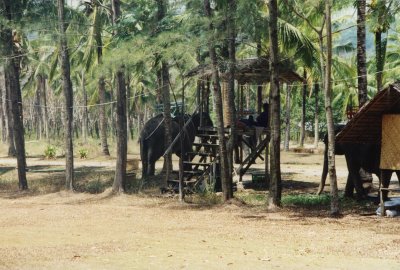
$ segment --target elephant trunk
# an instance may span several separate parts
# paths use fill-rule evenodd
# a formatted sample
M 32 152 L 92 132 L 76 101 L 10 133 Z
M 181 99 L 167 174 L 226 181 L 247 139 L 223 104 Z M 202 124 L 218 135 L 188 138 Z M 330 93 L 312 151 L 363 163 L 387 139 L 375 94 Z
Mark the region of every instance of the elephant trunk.
M 325 185 L 328 172 L 328 147 L 327 143 L 325 143 L 324 158 L 323 169 L 321 179 L 317 193 L 317 195 L 319 195 L 323 192 Z

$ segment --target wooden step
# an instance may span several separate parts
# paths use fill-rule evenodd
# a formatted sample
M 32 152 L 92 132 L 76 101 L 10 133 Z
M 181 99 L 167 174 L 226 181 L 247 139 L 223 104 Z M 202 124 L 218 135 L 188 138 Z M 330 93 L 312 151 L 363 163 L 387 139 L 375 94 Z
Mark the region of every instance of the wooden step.
M 216 138 L 220 137 L 216 134 L 196 134 L 197 137 L 207 137 L 205 138 L 209 137 L 212 138 L 210 137 L 214 138 Z
M 182 163 L 187 164 L 193 165 L 204 166 L 211 166 L 211 164 L 209 163 L 193 162 L 185 161 Z
M 209 147 L 219 147 L 219 144 L 215 144 L 203 143 L 193 143 L 193 146 Z
M 195 156 L 202 156 L 213 157 L 216 156 L 212 153 L 208 152 L 187 152 L 187 154 Z

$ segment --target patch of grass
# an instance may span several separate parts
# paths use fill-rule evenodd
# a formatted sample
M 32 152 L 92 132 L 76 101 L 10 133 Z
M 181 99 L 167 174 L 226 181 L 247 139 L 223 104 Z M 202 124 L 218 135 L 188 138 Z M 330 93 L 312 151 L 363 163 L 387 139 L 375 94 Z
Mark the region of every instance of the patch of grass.
M 222 197 L 218 194 L 214 192 L 201 192 L 203 193 L 194 194 L 185 196 L 185 201 L 191 203 L 202 205 L 209 206 L 220 204 L 223 202 Z
M 307 194 L 298 194 L 294 195 L 284 195 L 282 198 L 281 202 L 283 206 L 295 206 L 309 208 L 317 206 L 328 206 L 330 203 L 330 199 L 329 195 L 325 195 L 325 194 L 321 195 Z
M 265 192 L 263 193 L 253 193 L 241 192 L 237 192 L 236 194 L 235 192 L 235 197 L 243 202 L 248 205 L 258 206 L 267 204 L 266 203 L 266 200 L 267 196 Z

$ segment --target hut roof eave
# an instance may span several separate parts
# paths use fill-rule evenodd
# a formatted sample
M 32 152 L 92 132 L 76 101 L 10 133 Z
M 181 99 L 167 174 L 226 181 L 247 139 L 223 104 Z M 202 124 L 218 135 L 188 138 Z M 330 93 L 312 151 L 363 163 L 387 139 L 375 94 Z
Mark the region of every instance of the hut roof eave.
M 342 143 L 357 143 L 380 144 L 382 135 L 382 115 L 387 114 L 400 114 L 400 81 L 397 81 L 378 93 L 372 100 L 363 106 L 357 114 L 348 122 L 346 126 L 336 137 L 336 141 Z

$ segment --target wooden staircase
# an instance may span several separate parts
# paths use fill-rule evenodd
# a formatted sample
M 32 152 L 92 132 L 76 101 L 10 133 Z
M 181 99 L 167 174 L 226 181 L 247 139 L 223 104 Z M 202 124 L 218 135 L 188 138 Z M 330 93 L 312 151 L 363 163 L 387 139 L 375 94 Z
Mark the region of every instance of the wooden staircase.
M 185 161 L 183 162 L 185 170 L 183 172 L 183 189 L 185 193 L 194 193 L 194 192 L 207 190 L 221 191 L 219 159 L 219 142 L 216 128 L 210 127 L 201 127 L 196 137 L 196 141 L 193 145 L 191 152 L 186 153 L 191 161 Z M 261 153 L 266 147 L 269 141 L 269 136 L 266 136 L 257 146 L 253 148 L 251 154 L 242 161 L 238 168 L 234 169 L 233 174 L 239 175 L 241 182 L 242 177 L 258 157 L 260 157 Z M 169 188 L 175 192 L 178 192 L 179 188 L 179 179 L 168 180 Z M 229 129 L 227 129 L 225 137 L 229 139 Z
M 186 193 L 193 193 L 197 191 L 203 191 L 208 188 L 212 188 L 216 186 L 215 182 L 218 177 L 217 167 L 219 162 L 219 150 L 218 137 L 215 130 L 212 128 L 201 128 L 196 136 L 196 141 L 192 147 L 192 151 L 185 153 L 190 161 L 183 161 L 184 168 L 183 175 L 183 188 Z M 179 179 L 168 180 L 170 190 L 178 191 L 179 187 Z

